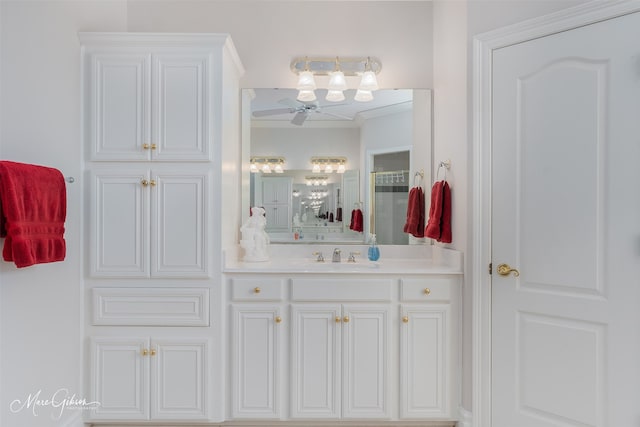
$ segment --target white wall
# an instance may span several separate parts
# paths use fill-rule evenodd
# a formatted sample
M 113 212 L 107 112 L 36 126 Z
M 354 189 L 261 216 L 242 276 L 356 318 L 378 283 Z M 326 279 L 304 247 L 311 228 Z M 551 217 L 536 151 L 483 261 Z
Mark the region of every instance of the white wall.
M 309 55 L 350 56 L 371 55 L 381 59 L 383 68 L 377 79 L 382 88 L 431 88 L 432 84 L 431 2 L 401 1 L 372 2 L 368 1 L 280 1 L 248 0 L 238 1 L 156 0 L 129 2 L 129 27 L 130 31 L 223 32 L 231 34 L 247 72 L 242 81 L 242 87 L 252 88 L 292 87 L 296 84 L 295 76 L 288 68 L 293 57 Z
M 2 126 L 0 135 L 3 159 L 46 165 L 58 168 L 67 176 L 75 177 L 76 183 L 68 185 L 68 207 L 66 227 L 67 255 L 65 262 L 40 265 L 21 269 L 0 260 L 0 298 L 2 357 L 0 373 L 1 378 L 0 426 L 15 427 L 63 426 L 82 415 L 79 411 L 65 411 L 61 420 L 52 419 L 58 412 L 49 406 L 35 409 L 37 418 L 29 408 L 14 414 L 9 409 L 9 403 L 15 399 L 23 400 L 42 389 L 40 399 L 48 398 L 60 388 L 67 388 L 72 393 L 81 393 L 81 340 L 82 326 L 81 303 L 81 199 L 80 90 L 80 76 L 78 30 L 106 30 L 121 31 L 126 29 L 126 4 L 118 1 L 64 2 L 25 2 L 1 1 L 0 5 L 2 50 L 1 55 L 2 96 L 0 100 Z
M 283 156 L 286 160 L 285 169 L 306 169 L 310 171 L 310 157 L 317 156 L 343 156 L 347 158 L 347 169 L 360 169 L 360 130 L 356 128 L 315 128 L 306 126 L 301 128 L 283 127 L 252 127 L 251 132 L 251 156 Z

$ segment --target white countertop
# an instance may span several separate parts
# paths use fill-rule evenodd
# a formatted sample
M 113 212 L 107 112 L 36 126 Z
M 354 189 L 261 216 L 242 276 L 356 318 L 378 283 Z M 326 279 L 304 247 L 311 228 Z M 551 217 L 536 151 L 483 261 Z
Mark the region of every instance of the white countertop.
M 338 245 L 308 245 L 302 253 L 300 246 L 284 245 L 270 245 L 270 260 L 265 262 L 244 262 L 240 260 L 226 260 L 224 266 L 224 273 L 245 273 L 316 274 L 437 274 L 457 275 L 462 274 L 462 253 L 452 250 L 439 247 L 423 245 L 405 246 L 380 245 L 381 258 L 374 262 L 368 260 L 366 256 L 368 247 L 364 245 L 348 245 L 342 247 Z M 332 263 L 332 252 L 337 246 L 341 251 L 341 263 Z M 311 254 L 320 250 L 324 256 L 325 262 L 316 262 L 317 257 Z M 356 257 L 356 262 L 347 262 L 350 252 L 361 252 Z

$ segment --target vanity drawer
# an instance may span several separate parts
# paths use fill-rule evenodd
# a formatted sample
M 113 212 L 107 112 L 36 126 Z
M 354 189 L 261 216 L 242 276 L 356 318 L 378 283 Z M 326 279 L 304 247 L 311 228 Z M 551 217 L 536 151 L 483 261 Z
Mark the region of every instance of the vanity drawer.
M 402 278 L 400 281 L 400 300 L 405 301 L 438 302 L 445 301 L 449 301 L 457 288 L 458 277 L 434 277 L 410 278 Z
M 391 291 L 396 281 L 392 279 L 293 279 L 292 290 L 292 301 L 391 301 Z
M 253 277 L 251 278 L 231 278 L 231 297 L 233 301 L 279 301 L 283 299 L 283 279 L 277 278 L 271 278 Z

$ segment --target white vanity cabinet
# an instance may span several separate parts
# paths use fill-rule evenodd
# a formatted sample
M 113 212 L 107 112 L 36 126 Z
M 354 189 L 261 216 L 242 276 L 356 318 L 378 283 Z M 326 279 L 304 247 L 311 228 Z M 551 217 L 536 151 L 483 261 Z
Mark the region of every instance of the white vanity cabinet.
M 292 309 L 291 417 L 311 419 L 337 419 L 390 418 L 390 403 L 388 397 L 388 366 L 389 306 L 368 304 L 331 304 L 293 304 Z
M 210 273 L 210 255 L 211 239 L 207 239 L 209 230 L 211 207 L 211 172 L 202 167 L 188 171 L 149 169 L 141 167 L 91 171 L 90 231 L 91 275 L 95 277 L 137 277 L 141 278 L 158 277 L 207 278 Z
M 459 313 L 461 276 L 457 274 L 421 274 L 321 273 L 257 273 L 226 273 L 231 317 L 229 342 L 232 347 L 229 364 L 232 370 L 229 387 L 232 391 L 229 420 L 256 419 L 309 422 L 315 420 L 340 423 L 356 420 L 370 420 L 377 423 L 390 422 L 400 425 L 421 420 L 428 421 L 430 426 L 451 426 L 455 424 L 459 390 Z
M 210 397 L 207 392 L 207 355 L 210 345 L 207 339 L 196 338 L 104 337 L 94 337 L 91 341 L 91 367 L 90 390 L 91 400 L 101 403 L 89 413 L 89 420 L 206 420 L 209 416 Z

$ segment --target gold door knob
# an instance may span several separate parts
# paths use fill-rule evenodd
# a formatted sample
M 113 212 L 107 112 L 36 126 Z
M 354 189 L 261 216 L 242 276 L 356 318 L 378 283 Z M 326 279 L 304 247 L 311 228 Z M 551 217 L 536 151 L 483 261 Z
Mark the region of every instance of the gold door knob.
M 510 267 L 508 264 L 501 264 L 497 266 L 497 273 L 503 276 L 508 276 L 512 272 L 514 277 L 518 277 L 520 274 L 518 270 Z
M 156 356 L 157 352 L 156 349 L 151 349 L 149 353 L 151 357 L 152 356 Z
M 145 179 L 144 178 L 141 182 L 142 185 L 146 187 L 147 186 L 149 185 L 149 181 Z
M 253 291 L 255 294 L 259 294 L 261 292 L 261 288 L 259 287 L 255 287 Z
M 147 143 L 146 143 L 142 145 L 143 149 L 147 150 L 151 148 L 151 145 Z
M 344 323 L 348 323 L 350 320 L 349 316 L 344 316 L 343 321 Z
M 275 322 L 278 324 L 280 324 L 282 322 L 282 318 L 280 316 L 276 316 L 275 318 Z
M 155 180 L 152 180 L 148 183 L 152 186 L 155 186 L 156 185 L 156 181 Z
M 335 318 L 335 322 L 338 323 L 340 323 L 342 320 L 340 316 L 336 316 Z
M 141 355 L 143 356 L 147 356 L 149 353 L 148 349 L 144 348 L 146 349 L 142 349 L 141 351 Z
M 424 290 L 424 294 L 426 295 L 430 295 L 431 291 L 430 288 L 425 288 Z
M 409 317 L 407 316 L 403 316 L 402 318 L 402 322 L 404 323 L 408 323 L 409 321 Z
M 156 144 L 151 144 L 151 147 L 149 147 L 153 150 L 154 150 L 158 147 L 157 146 Z

